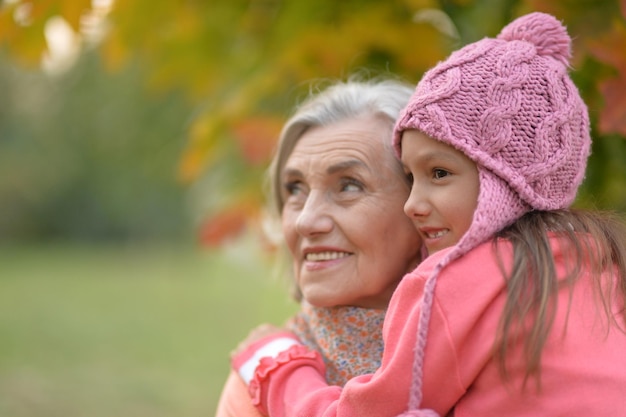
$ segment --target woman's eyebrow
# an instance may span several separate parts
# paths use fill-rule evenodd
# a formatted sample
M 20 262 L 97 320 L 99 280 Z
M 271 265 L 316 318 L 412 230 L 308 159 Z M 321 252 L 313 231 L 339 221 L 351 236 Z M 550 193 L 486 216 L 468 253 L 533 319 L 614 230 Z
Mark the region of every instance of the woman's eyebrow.
M 282 173 L 281 177 L 302 177 L 303 175 L 301 171 L 297 169 L 291 168 L 285 168 Z
M 327 168 L 326 172 L 330 175 L 356 167 L 362 167 L 370 171 L 371 171 L 370 167 L 362 161 L 357 159 L 351 159 L 349 160 L 343 161 L 332 165 Z

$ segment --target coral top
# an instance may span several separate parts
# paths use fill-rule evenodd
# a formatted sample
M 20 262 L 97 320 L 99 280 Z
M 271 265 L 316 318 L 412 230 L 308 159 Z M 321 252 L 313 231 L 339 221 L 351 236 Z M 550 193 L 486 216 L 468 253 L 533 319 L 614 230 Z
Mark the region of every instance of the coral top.
M 541 390 L 532 380 L 524 386 L 524 364 L 520 357 L 521 339 L 512 343 L 508 364 L 511 378 L 503 384 L 492 352 L 500 316 L 505 300 L 505 285 L 493 245 L 489 243 L 479 246 L 443 269 L 438 277 L 424 360 L 422 408 L 433 409 L 441 416 L 467 417 L 514 416 L 550 417 L 559 416 L 577 417 L 626 415 L 626 333 L 613 325 L 609 326 L 593 289 L 591 273 L 584 269 L 572 293 L 563 285 L 559 293 L 555 321 L 543 352 L 541 372 Z M 270 371 L 256 395 L 271 417 L 296 416 L 324 416 L 375 417 L 396 416 L 406 411 L 413 378 L 414 351 L 423 286 L 435 266 L 448 252 L 443 250 L 426 259 L 418 268 L 403 279 L 391 300 L 384 327 L 385 350 L 381 368 L 375 373 L 354 378 L 343 387 L 329 386 L 310 361 L 294 359 Z M 559 275 L 563 274 L 563 253 L 558 239 L 554 237 L 551 241 Z M 510 268 L 512 251 L 510 245 L 503 242 L 500 246 L 505 268 Z M 624 308 L 623 300 L 610 300 L 611 306 L 623 330 L 626 324 L 616 313 Z

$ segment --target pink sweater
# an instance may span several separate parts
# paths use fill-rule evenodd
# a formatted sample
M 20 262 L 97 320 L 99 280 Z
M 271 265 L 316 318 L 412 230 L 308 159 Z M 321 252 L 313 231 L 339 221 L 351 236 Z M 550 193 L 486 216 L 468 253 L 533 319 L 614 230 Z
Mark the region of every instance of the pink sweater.
M 520 361 L 520 343 L 513 345 L 509 364 L 510 382 L 502 383 L 492 352 L 499 319 L 505 300 L 504 283 L 491 242 L 478 247 L 442 270 L 437 283 L 424 360 L 422 408 L 432 408 L 441 416 L 467 417 L 512 416 L 552 417 L 557 416 L 580 417 L 620 416 L 626 414 L 626 335 L 614 326 L 608 326 L 606 318 L 598 307 L 588 271 L 584 271 L 574 289 L 568 314 L 569 291 L 565 288 L 559 293 L 556 318 L 542 356 L 541 391 L 537 390 L 534 378 L 522 389 L 524 363 Z M 445 249 L 428 258 L 414 271 L 404 278 L 392 298 L 384 326 L 385 349 L 382 366 L 376 373 L 353 378 L 343 388 L 327 385 L 323 376 L 312 366 L 302 365 L 302 361 L 294 360 L 273 371 L 262 392 L 261 401 L 272 417 L 293 416 L 326 416 L 374 417 L 395 416 L 406 411 L 412 379 L 413 358 L 423 285 L 435 266 L 447 253 Z M 559 273 L 563 270 L 563 258 L 557 239 L 553 239 L 552 244 Z M 510 246 L 504 244 L 499 246 L 508 258 L 511 253 Z M 623 308 L 623 302 L 613 302 L 613 312 Z M 626 330 L 626 324 L 619 318 L 622 328 Z

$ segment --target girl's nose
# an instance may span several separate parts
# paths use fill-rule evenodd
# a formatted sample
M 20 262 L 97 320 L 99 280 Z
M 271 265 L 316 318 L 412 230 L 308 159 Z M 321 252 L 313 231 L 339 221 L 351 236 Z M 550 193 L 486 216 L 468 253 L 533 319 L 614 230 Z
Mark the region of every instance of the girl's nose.
M 325 199 L 323 194 L 315 192 L 310 192 L 304 205 L 296 220 L 296 231 L 302 236 L 313 236 L 330 232 L 333 227 L 333 221 L 329 211 L 329 206 Z
M 404 211 L 407 216 L 412 219 L 422 217 L 427 215 L 431 212 L 431 207 L 427 200 L 424 196 L 422 192 L 414 185 L 408 198 L 404 205 Z

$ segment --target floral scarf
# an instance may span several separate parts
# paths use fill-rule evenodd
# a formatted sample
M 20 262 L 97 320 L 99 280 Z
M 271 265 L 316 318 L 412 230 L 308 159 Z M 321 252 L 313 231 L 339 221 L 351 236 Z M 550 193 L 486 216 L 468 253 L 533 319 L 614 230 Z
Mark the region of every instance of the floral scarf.
M 303 301 L 301 311 L 288 321 L 286 328 L 294 332 L 305 345 L 320 352 L 326 365 L 326 379 L 330 384 L 343 386 L 348 380 L 358 375 L 372 373 L 380 367 L 383 349 L 382 330 L 385 310 L 363 308 L 359 307 L 338 307 L 322 308 L 314 307 Z

